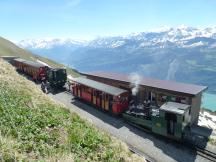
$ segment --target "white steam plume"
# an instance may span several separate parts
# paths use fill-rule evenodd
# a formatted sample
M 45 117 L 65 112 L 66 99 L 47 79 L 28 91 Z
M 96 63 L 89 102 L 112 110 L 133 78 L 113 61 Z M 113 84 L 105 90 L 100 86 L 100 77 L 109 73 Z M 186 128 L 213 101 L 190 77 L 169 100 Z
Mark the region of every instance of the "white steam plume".
M 175 75 L 178 69 L 179 65 L 179 63 L 177 59 L 175 59 L 170 63 L 169 68 L 167 74 L 166 80 L 167 79 L 168 80 L 175 80 Z
M 132 90 L 132 95 L 134 95 L 134 96 L 138 93 L 139 87 L 139 86 L 141 79 L 138 73 L 132 73 L 129 75 L 129 79 L 131 83 L 131 87 L 133 87 Z

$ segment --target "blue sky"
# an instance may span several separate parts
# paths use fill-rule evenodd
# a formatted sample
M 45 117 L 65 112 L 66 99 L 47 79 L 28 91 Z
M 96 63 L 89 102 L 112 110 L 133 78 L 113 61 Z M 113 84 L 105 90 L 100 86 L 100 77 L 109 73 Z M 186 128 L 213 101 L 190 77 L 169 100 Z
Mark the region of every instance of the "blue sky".
M 57 38 L 91 39 L 100 36 L 110 36 L 123 35 L 135 32 L 139 32 L 161 27 L 164 26 L 170 26 L 175 27 L 183 24 L 188 26 L 199 27 L 206 27 L 216 25 L 216 0 L 0 0 L 0 36 L 16 41 L 28 38 L 42 38 L 46 37 Z

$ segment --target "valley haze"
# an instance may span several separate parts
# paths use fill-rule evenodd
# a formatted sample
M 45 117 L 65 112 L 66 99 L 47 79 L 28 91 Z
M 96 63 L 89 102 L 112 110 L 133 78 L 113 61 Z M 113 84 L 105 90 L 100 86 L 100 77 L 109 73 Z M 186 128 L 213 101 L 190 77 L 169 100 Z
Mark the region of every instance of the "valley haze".
M 26 39 L 15 43 L 23 48 L 27 49 L 34 53 L 57 61 L 74 68 L 81 72 L 100 71 L 120 72 L 121 73 L 130 74 L 135 72 L 140 75 L 161 79 L 204 85 L 208 86 L 207 96 L 210 94 L 212 99 L 209 105 L 209 97 L 205 97 L 203 105 L 209 109 L 216 110 L 216 64 L 216 26 L 212 26 L 207 28 L 198 28 L 183 25 L 176 27 L 166 27 L 139 33 L 122 36 L 108 37 L 100 37 L 93 40 L 84 40 L 62 39 Z M 208 98 L 208 106 L 205 102 L 205 98 Z

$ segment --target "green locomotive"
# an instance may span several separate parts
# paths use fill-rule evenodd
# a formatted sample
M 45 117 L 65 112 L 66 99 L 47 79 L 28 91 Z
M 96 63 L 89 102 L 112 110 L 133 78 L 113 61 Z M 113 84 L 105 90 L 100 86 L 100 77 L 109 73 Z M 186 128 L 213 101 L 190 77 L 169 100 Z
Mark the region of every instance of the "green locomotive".
M 53 90 L 59 89 L 63 87 L 67 81 L 67 76 L 66 69 L 64 68 L 47 68 L 46 75 L 42 80 L 41 89 L 42 89 L 44 93 L 48 93 Z
M 168 137 L 172 139 L 179 140 L 181 140 L 190 124 L 190 107 L 189 105 L 173 102 L 166 102 L 159 108 L 160 107 L 151 106 L 142 108 L 132 108 L 127 111 L 123 114 L 123 118 L 127 121 L 139 126 L 143 127 L 153 132 L 153 133 Z

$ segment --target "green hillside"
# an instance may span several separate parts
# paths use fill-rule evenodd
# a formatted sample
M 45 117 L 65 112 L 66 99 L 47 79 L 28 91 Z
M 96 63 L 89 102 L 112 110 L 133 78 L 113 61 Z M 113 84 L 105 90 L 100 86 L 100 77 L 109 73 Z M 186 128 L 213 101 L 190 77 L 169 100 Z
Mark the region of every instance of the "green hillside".
M 36 60 L 40 60 L 48 64 L 53 67 L 65 67 L 64 65 L 56 63 L 56 62 L 49 59 L 38 56 L 17 46 L 13 43 L 1 37 L 0 38 L 0 56 L 17 56 L 25 59 L 34 61 Z M 67 67 L 67 72 L 73 76 L 75 77 L 80 75 L 79 74 L 76 70 Z
M 130 153 L 126 145 L 118 140 L 99 130 L 86 121 L 82 120 L 79 116 L 74 113 L 70 113 L 64 106 L 54 101 L 48 96 L 43 93 L 34 83 L 19 75 L 11 65 L 0 59 L 0 138 L 0 161 L 145 161 L 137 156 Z

